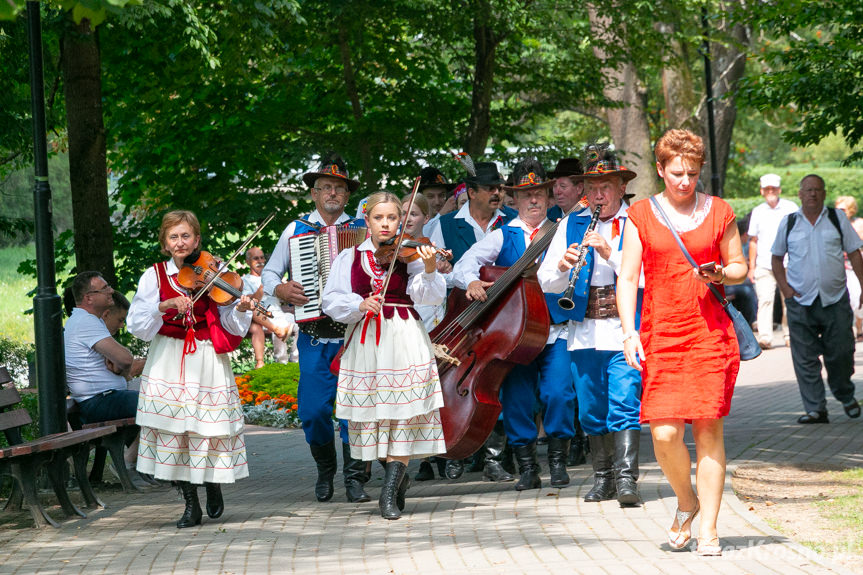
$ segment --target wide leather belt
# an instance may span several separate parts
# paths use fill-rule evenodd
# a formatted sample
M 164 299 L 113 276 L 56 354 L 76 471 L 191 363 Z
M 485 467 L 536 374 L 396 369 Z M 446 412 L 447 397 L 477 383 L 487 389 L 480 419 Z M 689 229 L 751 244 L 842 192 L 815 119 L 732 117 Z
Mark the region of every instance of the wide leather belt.
M 594 319 L 602 319 L 615 318 L 619 317 L 616 301 L 616 296 L 613 284 L 604 286 L 591 286 L 589 290 L 587 306 L 585 314 L 585 318 Z

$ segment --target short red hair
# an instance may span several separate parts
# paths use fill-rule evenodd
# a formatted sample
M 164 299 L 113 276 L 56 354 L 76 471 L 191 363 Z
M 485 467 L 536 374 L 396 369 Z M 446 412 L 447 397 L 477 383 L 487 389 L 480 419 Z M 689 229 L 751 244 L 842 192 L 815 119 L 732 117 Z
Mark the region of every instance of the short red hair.
M 675 157 L 680 156 L 687 160 L 700 166 L 706 162 L 704 145 L 702 138 L 690 131 L 681 129 L 670 129 L 663 134 L 657 142 L 654 149 L 656 160 L 660 165 L 664 167 L 666 163 Z

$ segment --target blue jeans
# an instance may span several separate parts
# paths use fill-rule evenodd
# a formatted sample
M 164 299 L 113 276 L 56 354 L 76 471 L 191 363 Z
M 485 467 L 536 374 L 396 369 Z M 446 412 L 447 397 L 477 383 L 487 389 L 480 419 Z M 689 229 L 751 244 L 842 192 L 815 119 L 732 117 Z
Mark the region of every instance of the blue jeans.
M 82 423 L 91 423 L 136 417 L 139 392 L 134 390 L 111 390 L 78 403 Z

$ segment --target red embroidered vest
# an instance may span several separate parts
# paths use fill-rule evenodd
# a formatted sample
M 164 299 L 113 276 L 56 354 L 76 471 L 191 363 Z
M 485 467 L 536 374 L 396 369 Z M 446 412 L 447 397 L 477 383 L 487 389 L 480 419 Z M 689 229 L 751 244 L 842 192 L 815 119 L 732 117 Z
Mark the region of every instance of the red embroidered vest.
M 383 318 L 392 319 L 395 310 L 399 309 L 399 314 L 402 319 L 407 319 L 409 315 L 415 319 L 419 319 L 419 315 L 413 307 L 413 302 L 406 291 L 409 279 L 407 264 L 399 261 L 394 265 L 393 275 L 387 287 L 383 309 Z M 372 276 L 362 267 L 362 259 L 366 257 L 364 252 L 359 251 L 355 246 L 354 251 L 354 258 L 351 270 L 351 290 L 365 299 L 373 293 Z M 387 304 L 399 304 L 398 306 L 386 305 Z
M 154 265 L 157 275 L 160 301 L 165 301 L 178 296 L 189 295 L 176 281 L 176 277 L 168 276 L 166 262 L 161 262 Z M 210 305 L 210 298 L 205 294 L 195 302 L 193 309 L 193 315 L 195 335 L 196 340 L 209 340 L 210 336 L 208 324 L 206 318 L 206 313 Z M 163 324 L 157 333 L 177 339 L 184 339 L 186 335 L 186 327 L 183 323 L 183 318 L 175 319 L 179 310 L 173 308 L 168 310 L 162 315 Z

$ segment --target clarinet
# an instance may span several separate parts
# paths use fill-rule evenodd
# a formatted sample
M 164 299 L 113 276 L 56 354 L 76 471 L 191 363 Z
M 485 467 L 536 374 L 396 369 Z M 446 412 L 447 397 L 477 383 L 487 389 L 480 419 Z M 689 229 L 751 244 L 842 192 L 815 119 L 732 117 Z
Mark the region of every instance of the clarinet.
M 572 298 L 574 291 L 575 284 L 585 261 L 589 246 L 586 246 L 583 242 L 579 247 L 578 255 L 578 259 L 571 272 L 571 279 L 568 286 L 564 292 L 562 297 L 558 300 L 559 307 L 565 310 L 570 310 L 574 308 L 575 304 Z M 602 207 L 601 205 L 595 207 L 591 220 L 587 229 L 585 235 L 594 230 L 597 224 Z

